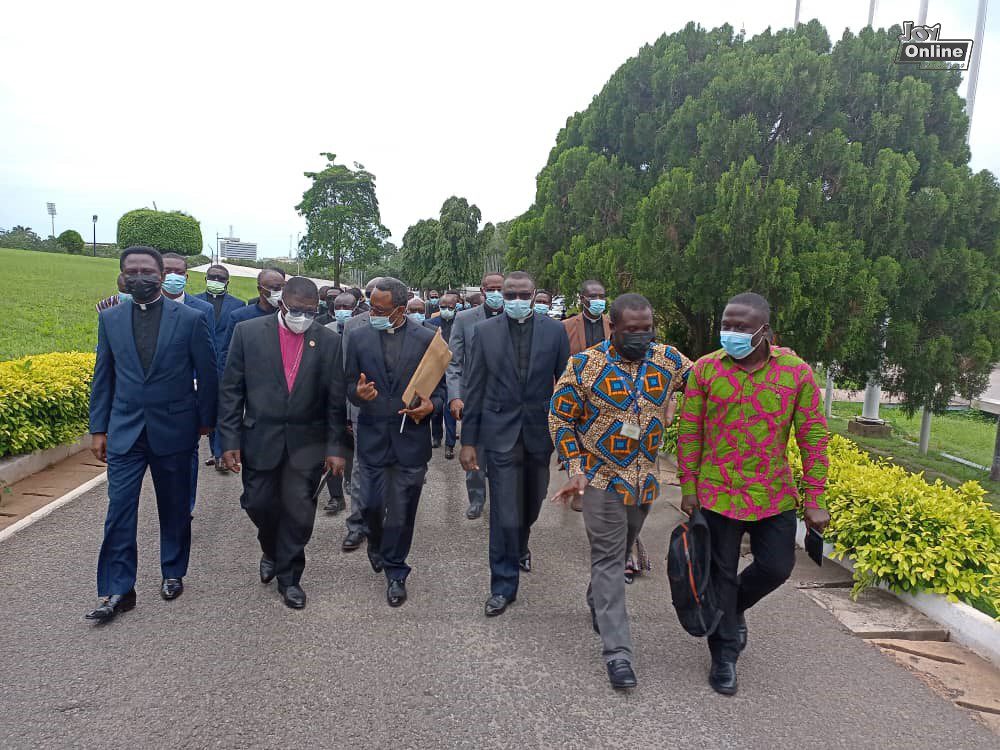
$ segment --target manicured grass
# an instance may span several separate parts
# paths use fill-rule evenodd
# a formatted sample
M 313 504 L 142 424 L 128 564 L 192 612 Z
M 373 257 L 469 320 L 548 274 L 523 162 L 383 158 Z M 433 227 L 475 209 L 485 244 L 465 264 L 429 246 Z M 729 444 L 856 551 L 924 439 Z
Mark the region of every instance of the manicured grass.
M 991 482 L 988 478 L 988 473 L 971 468 L 942 457 L 936 450 L 930 450 L 926 456 L 920 454 L 918 448 L 905 442 L 899 437 L 894 436 L 884 439 L 863 437 L 847 432 L 848 419 L 837 415 L 836 404 L 834 416 L 828 424 L 831 432 L 841 435 L 853 441 L 863 449 L 876 456 L 884 457 L 914 473 L 923 473 L 928 482 L 938 479 L 951 486 L 957 486 L 967 481 L 973 480 L 979 482 L 987 492 L 986 498 L 1000 513 L 1000 482 Z M 949 454 L 958 455 L 954 449 L 946 449 Z M 879 412 L 884 419 L 888 416 Z
M 95 306 L 98 301 L 116 292 L 116 280 L 119 270 L 117 259 L 35 252 L 0 248 L 0 265 L 5 283 L 5 292 L 0 297 L 0 362 L 27 355 L 59 351 L 93 351 L 96 347 L 97 315 Z M 230 292 L 244 300 L 256 294 L 255 279 L 235 278 L 230 283 Z M 196 294 L 205 290 L 204 274 L 191 272 L 189 276 L 189 291 Z
M 983 466 L 991 466 L 997 427 L 996 418 L 974 410 L 950 412 L 946 414 L 932 417 L 929 447 L 931 451 L 943 451 Z M 901 408 L 882 406 L 878 415 L 892 425 L 894 435 L 913 442 L 919 441 L 921 416 L 919 412 L 910 417 L 905 414 Z M 860 415 L 862 405 L 858 403 L 836 402 L 833 411 L 835 415 L 846 418 Z

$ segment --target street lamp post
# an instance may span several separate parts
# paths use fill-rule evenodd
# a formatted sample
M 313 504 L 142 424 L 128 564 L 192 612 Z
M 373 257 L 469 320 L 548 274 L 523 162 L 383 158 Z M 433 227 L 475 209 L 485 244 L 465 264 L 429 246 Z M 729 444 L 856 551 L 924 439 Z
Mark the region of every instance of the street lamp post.
M 98 215 L 92 215 L 93 229 L 93 257 L 96 257 L 96 224 L 98 220 Z
M 56 213 L 56 205 L 52 202 L 47 202 L 47 211 L 51 218 L 52 224 L 52 237 L 55 238 L 54 220 Z

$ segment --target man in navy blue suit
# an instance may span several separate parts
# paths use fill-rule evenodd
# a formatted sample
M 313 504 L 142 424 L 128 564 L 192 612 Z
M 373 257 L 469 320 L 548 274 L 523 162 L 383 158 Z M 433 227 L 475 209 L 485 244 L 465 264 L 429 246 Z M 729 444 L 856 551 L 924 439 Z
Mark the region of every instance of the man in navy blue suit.
M 90 429 L 94 456 L 108 464 L 108 511 L 98 565 L 98 595 L 103 600 L 86 618 L 103 623 L 134 607 L 137 560 L 136 528 L 140 492 L 147 466 L 152 474 L 160 523 L 162 597 L 170 601 L 181 594 L 189 560 L 191 533 L 190 498 L 191 455 L 201 435 L 207 435 L 217 417 L 218 372 L 211 330 L 205 315 L 189 307 L 166 300 L 160 290 L 165 275 L 162 256 L 153 248 L 138 246 L 124 250 L 119 261 L 132 302 L 109 308 L 99 315 L 97 354 L 90 398 Z M 192 374 L 197 372 L 199 390 L 195 391 Z
M 258 293 L 258 298 L 240 309 L 232 311 L 228 317 L 226 331 L 222 339 L 223 343 L 219 350 L 220 362 L 220 369 L 224 369 L 228 354 L 228 350 L 237 324 L 243 321 L 274 314 L 278 311 L 283 289 L 286 282 L 286 275 L 284 271 L 278 268 L 267 268 L 259 272 L 257 277 Z
M 204 315 L 209 324 L 210 330 L 214 329 L 214 310 L 210 304 L 186 292 L 188 277 L 186 259 L 182 256 L 173 252 L 162 253 L 165 274 L 161 289 L 163 294 L 167 299 L 184 304 Z M 197 444 L 192 453 L 190 509 L 193 515 L 196 500 L 197 484 L 199 461 L 199 450 Z M 215 340 L 213 335 L 213 347 L 215 347 Z M 196 383 L 198 374 L 194 373 Z
M 432 450 L 430 416 L 443 407 L 444 387 L 440 383 L 430 398 L 421 397 L 416 405 L 403 404 L 402 395 L 435 334 L 404 314 L 409 290 L 397 279 L 386 277 L 379 279 L 372 294 L 368 325 L 357 327 L 347 338 L 345 375 L 348 399 L 359 408 L 355 432 L 358 460 L 353 470 L 360 473 L 360 506 L 367 528 L 369 562 L 376 573 L 384 571 L 387 579 L 387 602 L 397 608 L 407 600 L 406 579 L 411 570 L 406 561 L 412 541 L 416 512 Z
M 229 270 L 223 265 L 213 265 L 208 268 L 206 274 L 206 291 L 194 296 L 213 306 L 214 338 L 219 359 L 220 373 L 226 364 L 221 355 L 223 348 L 230 313 L 246 306 L 244 301 L 229 294 L 227 289 L 230 278 Z M 221 461 L 222 451 L 217 429 L 213 431 L 209 437 L 213 458 L 205 465 L 214 465 L 219 473 L 228 473 Z
M 504 314 L 477 324 L 464 385 L 464 416 L 460 460 L 466 472 L 480 469 L 476 446 L 483 446 L 490 489 L 490 542 L 491 594 L 484 608 L 488 617 L 499 615 L 516 599 L 520 570 L 531 571 L 531 555 L 528 545 L 531 527 L 538 517 L 548 486 L 550 460 L 553 448 L 548 429 L 548 410 L 556 380 L 563 374 L 569 355 L 569 342 L 564 326 L 550 318 L 532 313 L 536 285 L 529 274 L 516 270 L 503 279 Z

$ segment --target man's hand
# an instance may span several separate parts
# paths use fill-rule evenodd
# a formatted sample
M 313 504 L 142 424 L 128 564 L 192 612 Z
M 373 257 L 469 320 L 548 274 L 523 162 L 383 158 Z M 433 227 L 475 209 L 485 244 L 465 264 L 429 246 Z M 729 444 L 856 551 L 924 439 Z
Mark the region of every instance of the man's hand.
M 678 402 L 676 398 L 671 397 L 668 402 L 665 413 L 665 426 L 670 426 L 675 418 L 678 407 Z
M 818 508 L 805 508 L 804 513 L 804 523 L 808 528 L 812 528 L 821 534 L 825 531 L 831 519 L 830 514 L 826 510 Z
M 354 430 L 353 425 L 351 421 L 347 421 L 346 424 L 346 434 L 353 437 L 354 435 Z
M 451 401 L 449 407 L 452 415 L 456 421 L 462 421 L 464 410 L 464 400 L 457 398 Z
M 364 372 L 361 374 L 357 384 L 357 395 L 359 399 L 368 402 L 375 400 L 378 396 L 378 392 L 375 385 L 374 381 L 368 381 Z
M 415 408 L 404 408 L 397 413 L 410 417 L 417 425 L 434 412 L 434 408 L 433 403 L 427 398 L 420 396 L 420 402 Z
M 213 430 L 213 428 L 208 426 L 200 426 L 199 429 L 199 436 L 206 436 L 210 434 Z
M 583 475 L 578 475 L 571 478 L 552 498 L 552 502 L 565 504 L 569 502 L 576 496 L 582 496 L 589 485 L 589 480 Z
M 241 454 L 240 450 L 230 450 L 223 453 L 222 458 L 223 464 L 225 468 L 234 473 L 239 473 L 241 469 Z
M 107 438 L 106 433 L 94 433 L 92 436 L 91 450 L 96 459 L 106 463 L 107 459 Z
M 338 456 L 327 456 L 325 459 L 325 470 L 329 470 L 332 475 L 337 476 L 343 476 L 346 469 L 346 459 Z
M 462 446 L 460 453 L 460 462 L 464 471 L 478 471 L 479 469 L 477 453 L 475 446 Z
M 685 494 L 682 496 L 681 511 L 689 516 L 693 513 L 693 511 L 701 507 L 697 496 L 693 494 Z

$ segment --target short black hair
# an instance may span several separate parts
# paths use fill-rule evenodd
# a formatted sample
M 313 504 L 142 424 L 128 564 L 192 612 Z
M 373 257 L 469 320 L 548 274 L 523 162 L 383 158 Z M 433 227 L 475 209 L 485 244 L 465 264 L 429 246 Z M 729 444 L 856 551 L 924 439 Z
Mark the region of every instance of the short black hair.
M 266 271 L 273 271 L 278 273 L 283 277 L 281 278 L 286 278 L 286 274 L 285 270 L 277 266 L 265 266 L 263 270 Z
M 156 263 L 162 274 L 164 266 L 163 258 L 159 251 L 152 247 L 139 245 L 140 246 L 131 246 L 122 251 L 120 258 L 120 270 L 124 270 L 125 259 L 131 255 L 146 255 L 152 257 Z
M 524 271 L 516 270 L 518 271 L 513 271 L 506 275 L 505 280 L 519 281 L 526 280 L 531 282 L 533 287 L 535 285 L 535 281 L 531 274 Z
M 642 295 L 634 293 L 627 293 L 617 297 L 611 305 L 609 314 L 611 322 L 617 326 L 625 310 L 630 310 L 636 311 L 643 310 L 652 310 L 652 306 L 648 299 Z
M 455 289 L 449 289 L 443 294 L 452 294 L 457 296 L 461 299 L 462 293 L 461 292 Z
M 582 282 L 579 287 L 579 294 L 584 295 L 587 289 L 590 285 L 594 284 L 599 286 L 606 291 L 606 287 L 600 280 L 594 279 L 589 279 Z
M 185 267 L 187 265 L 187 261 L 185 257 L 175 252 L 165 252 L 161 254 L 163 259 L 168 259 L 180 260 L 185 263 Z
M 219 270 L 224 271 L 228 279 L 230 275 L 228 270 L 225 266 L 221 265 L 212 265 L 208 268 L 206 273 L 215 270 Z
M 485 272 L 482 278 L 481 283 L 484 287 L 486 281 L 489 277 L 496 276 L 500 276 L 498 277 L 504 278 L 504 272 L 496 271 Z
M 352 299 L 352 306 L 355 307 L 357 306 L 359 300 L 357 296 L 353 294 L 349 291 L 339 293 L 334 300 L 334 306 L 336 306 L 337 302 L 342 298 L 346 297 Z
M 366 285 L 365 289 L 365 293 L 367 294 L 376 287 L 378 283 L 383 277 L 375 277 L 369 281 Z
M 352 287 L 345 292 L 353 295 L 358 302 L 364 297 L 364 293 L 360 289 L 356 287 Z
M 286 278 L 286 274 L 282 269 L 273 267 L 266 267 L 259 272 L 257 276 L 257 281 L 259 286 L 261 279 L 265 273 L 270 272 L 274 272 L 279 274 L 283 279 Z
M 324 285 L 319 287 L 319 294 L 321 298 L 324 298 L 331 287 L 327 285 Z
M 380 291 L 387 291 L 391 293 L 393 307 L 404 307 L 408 301 L 408 290 L 405 284 L 401 281 L 392 277 L 383 277 L 377 280 L 375 288 Z
M 763 322 L 770 323 L 771 308 L 767 300 L 762 296 L 756 293 L 750 292 L 745 292 L 736 295 L 728 300 L 727 305 L 740 305 L 749 307 L 762 316 Z
M 318 298 L 318 290 L 316 285 L 310 278 L 299 276 L 293 276 L 288 279 L 283 291 L 283 297 L 288 296 L 302 297 L 312 299 Z

